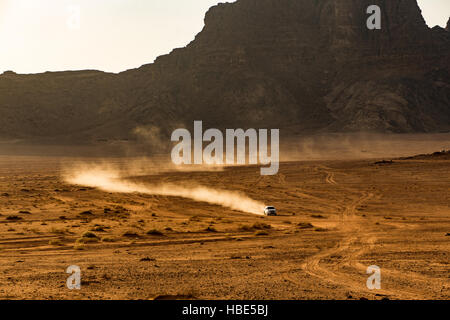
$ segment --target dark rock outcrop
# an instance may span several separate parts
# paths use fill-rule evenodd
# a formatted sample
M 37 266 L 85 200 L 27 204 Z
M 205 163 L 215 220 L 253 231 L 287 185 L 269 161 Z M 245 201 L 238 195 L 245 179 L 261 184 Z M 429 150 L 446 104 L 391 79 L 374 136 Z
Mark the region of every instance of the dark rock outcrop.
M 206 15 L 204 28 L 189 45 L 158 58 L 154 63 L 116 75 L 93 71 L 50 73 L 35 75 L 4 74 L 0 76 L 0 136 L 21 137 L 55 137 L 84 140 L 130 138 L 136 126 L 157 126 L 165 134 L 175 127 L 192 125 L 193 120 L 203 120 L 205 126 L 220 128 L 252 127 L 281 128 L 287 136 L 307 132 L 341 131 L 426 132 L 450 131 L 450 34 L 442 29 L 428 29 L 415 0 L 239 0 L 234 3 L 220 4 L 210 9 Z M 374 3 L 382 8 L 382 30 L 368 30 L 366 26 L 366 8 Z

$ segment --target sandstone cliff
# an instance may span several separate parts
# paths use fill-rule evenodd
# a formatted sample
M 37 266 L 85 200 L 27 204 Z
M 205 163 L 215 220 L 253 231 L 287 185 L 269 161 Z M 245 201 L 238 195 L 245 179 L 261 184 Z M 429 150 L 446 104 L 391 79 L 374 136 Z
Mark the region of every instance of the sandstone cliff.
M 429 132 L 450 131 L 450 33 L 448 29 L 427 27 L 415 0 L 239 0 L 234 3 L 220 4 L 210 9 L 205 16 L 205 27 L 190 44 L 158 58 L 154 63 L 116 75 L 93 71 L 50 73 L 31 75 L 4 74 L 0 76 L 0 137 L 79 139 L 84 140 L 133 138 L 133 129 L 139 126 L 157 126 L 165 135 L 174 127 L 192 124 L 192 120 L 202 120 L 207 127 L 227 128 L 248 127 L 281 128 L 287 136 L 308 132 L 345 131 L 410 132 Z M 368 30 L 366 26 L 366 8 L 374 3 L 382 8 L 382 30 Z

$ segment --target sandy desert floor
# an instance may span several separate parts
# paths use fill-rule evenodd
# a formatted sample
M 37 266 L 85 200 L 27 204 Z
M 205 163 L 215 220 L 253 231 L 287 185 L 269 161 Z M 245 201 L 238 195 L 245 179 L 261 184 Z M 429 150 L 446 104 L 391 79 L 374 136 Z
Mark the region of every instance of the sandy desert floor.
M 279 176 L 260 177 L 258 167 L 235 167 L 213 172 L 173 172 L 135 178 L 150 185 L 162 182 L 199 184 L 213 188 L 239 191 L 254 199 L 277 207 L 279 216 L 267 217 L 235 211 L 216 205 L 181 198 L 140 194 L 109 193 L 92 188 L 68 184 L 61 178 L 61 167 L 69 159 L 52 157 L 4 157 L 0 158 L 0 299 L 175 299 L 179 298 L 224 299 L 450 299 L 450 161 L 426 160 L 397 160 L 393 163 L 375 164 L 373 160 L 289 162 L 281 163 Z M 66 268 L 71 265 L 81 266 L 82 290 L 69 290 L 66 286 Z M 374 264 L 381 268 L 381 290 L 368 290 L 366 268 Z

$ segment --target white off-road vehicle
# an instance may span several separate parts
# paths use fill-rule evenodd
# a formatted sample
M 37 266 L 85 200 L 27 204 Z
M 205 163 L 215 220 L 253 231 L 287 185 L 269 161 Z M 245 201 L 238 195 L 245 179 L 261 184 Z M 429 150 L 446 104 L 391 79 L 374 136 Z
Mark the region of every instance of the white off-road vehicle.
M 277 215 L 277 211 L 276 211 L 275 207 L 271 206 L 266 206 L 268 207 L 265 207 L 264 211 L 264 215 L 269 216 L 275 216 Z

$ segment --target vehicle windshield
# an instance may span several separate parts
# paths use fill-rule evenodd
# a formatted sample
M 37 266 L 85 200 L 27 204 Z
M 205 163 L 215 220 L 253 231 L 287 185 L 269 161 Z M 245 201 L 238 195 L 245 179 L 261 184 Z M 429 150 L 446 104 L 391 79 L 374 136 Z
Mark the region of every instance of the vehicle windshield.
M 267 207 L 267 209 L 276 209 L 273 207 Z

